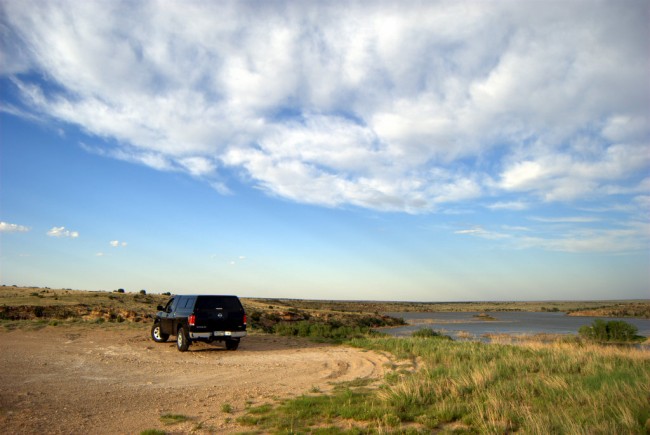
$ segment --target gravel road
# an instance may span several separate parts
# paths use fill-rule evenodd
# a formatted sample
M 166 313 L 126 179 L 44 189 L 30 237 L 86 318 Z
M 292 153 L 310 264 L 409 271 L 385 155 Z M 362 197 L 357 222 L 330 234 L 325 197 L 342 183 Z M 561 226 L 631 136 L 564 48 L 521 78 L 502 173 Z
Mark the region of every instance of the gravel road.
M 332 388 L 333 383 L 361 378 L 381 378 L 389 359 L 382 355 L 342 346 L 319 345 L 304 340 L 264 335 L 253 335 L 242 339 L 238 351 L 228 351 L 220 345 L 194 344 L 187 353 L 178 353 L 173 342 L 158 344 L 148 338 L 148 330 L 73 326 L 48 327 L 37 331 L 18 330 L 0 333 L 0 424 L 4 433 L 103 434 L 137 434 L 146 429 L 160 429 L 176 433 L 211 431 L 224 434 L 252 429 L 238 426 L 235 420 L 249 406 L 255 406 L 318 390 L 325 392 Z M 190 416 L 190 421 L 166 427 L 159 418 L 166 413 Z

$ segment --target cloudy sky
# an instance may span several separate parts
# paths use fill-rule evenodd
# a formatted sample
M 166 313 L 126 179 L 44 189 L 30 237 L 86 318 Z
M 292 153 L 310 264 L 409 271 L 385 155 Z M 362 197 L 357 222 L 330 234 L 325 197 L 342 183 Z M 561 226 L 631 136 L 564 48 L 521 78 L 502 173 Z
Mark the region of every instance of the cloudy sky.
M 136 291 L 227 292 L 246 296 L 437 301 L 648 298 L 650 290 L 650 11 L 647 1 L 536 1 L 326 2 L 56 1 L 0 0 L 0 222 L 2 284 Z

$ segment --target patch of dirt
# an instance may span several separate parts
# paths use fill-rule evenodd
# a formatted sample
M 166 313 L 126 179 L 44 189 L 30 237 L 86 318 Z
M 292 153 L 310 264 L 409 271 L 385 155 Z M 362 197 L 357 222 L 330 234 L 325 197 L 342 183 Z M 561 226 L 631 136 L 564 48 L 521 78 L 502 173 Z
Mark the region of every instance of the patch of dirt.
M 161 429 L 171 433 L 204 432 L 230 433 L 252 429 L 237 425 L 235 420 L 249 406 L 255 406 L 317 390 L 325 392 L 331 389 L 333 383 L 361 378 L 380 378 L 392 363 L 385 355 L 341 346 L 320 345 L 299 339 L 254 334 L 242 340 L 238 351 L 228 351 L 220 344 L 211 345 L 195 342 L 187 353 L 177 352 L 174 342 L 157 344 L 150 339 L 147 331 L 80 327 L 47 327 L 38 331 L 18 330 L 0 333 L 0 423 L 5 433 L 100 434 L 136 434 L 147 429 Z M 191 418 L 187 422 L 166 426 L 159 420 L 162 414 L 180 414 Z

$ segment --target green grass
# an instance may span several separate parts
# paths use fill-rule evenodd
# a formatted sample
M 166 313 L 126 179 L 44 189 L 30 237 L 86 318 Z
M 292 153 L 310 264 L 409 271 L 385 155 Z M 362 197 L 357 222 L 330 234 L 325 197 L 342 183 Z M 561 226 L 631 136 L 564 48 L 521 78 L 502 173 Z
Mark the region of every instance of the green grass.
M 412 333 L 412 337 L 421 338 L 429 338 L 445 340 L 452 340 L 451 336 L 444 335 L 440 332 L 434 330 L 430 328 L 422 328 Z
M 429 433 L 434 430 L 491 433 L 518 432 L 529 433 L 645 433 L 650 427 L 650 407 L 647 388 L 650 383 L 650 354 L 631 348 L 604 347 L 577 342 L 548 344 L 506 345 L 448 341 L 423 338 L 402 339 L 390 338 L 364 338 L 352 340 L 352 344 L 362 348 L 392 353 L 400 358 L 419 361 L 420 370 L 413 372 L 389 372 L 380 388 L 349 384 L 341 385 L 328 395 L 306 395 L 276 405 L 251 410 L 238 421 L 268 432 L 337 433 Z
M 311 321 L 300 321 L 291 323 L 287 322 L 279 323 L 274 326 L 273 333 L 284 336 L 291 336 L 308 337 L 316 341 L 339 343 L 354 337 L 362 337 L 372 332 L 369 327 L 340 325 L 328 323 L 319 323 Z

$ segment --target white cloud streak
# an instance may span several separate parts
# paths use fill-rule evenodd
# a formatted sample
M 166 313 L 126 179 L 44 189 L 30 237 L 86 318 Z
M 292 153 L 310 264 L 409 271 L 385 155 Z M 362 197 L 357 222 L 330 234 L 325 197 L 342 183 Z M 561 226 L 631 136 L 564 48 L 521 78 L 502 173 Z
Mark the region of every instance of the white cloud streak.
M 47 235 L 51 237 L 60 238 L 69 238 L 74 239 L 79 237 L 79 233 L 76 231 L 71 231 L 62 226 L 63 227 L 54 227 L 47 232 Z
M 595 219 L 572 218 L 544 219 L 534 218 L 533 220 L 552 225 L 534 228 L 502 225 L 499 231 L 494 231 L 478 226 L 455 231 L 455 234 L 491 240 L 498 240 L 518 249 L 529 249 L 533 248 L 559 252 L 578 253 L 610 252 L 619 253 L 641 251 L 647 250 L 650 245 L 650 222 L 633 221 L 620 225 L 612 225 L 608 227 L 578 226 L 572 225 L 558 229 L 557 224 L 591 224 L 599 221 Z
M 11 233 L 27 232 L 30 231 L 30 228 L 22 225 L 14 224 L 2 221 L 0 223 L 0 232 Z
M 324 2 L 168 2 L 70 1 L 41 1 L 2 2 L 3 46 L 2 73 L 12 79 L 25 105 L 15 113 L 33 113 L 79 126 L 91 135 L 112 140 L 109 148 L 87 147 L 97 153 L 167 171 L 179 171 L 207 181 L 218 193 L 233 194 L 226 181 L 233 174 L 270 194 L 300 202 L 335 207 L 349 205 L 385 211 L 430 212 L 450 204 L 492 196 L 493 210 L 522 210 L 539 201 L 569 203 L 584 200 L 605 200 L 615 194 L 649 195 L 650 190 L 638 182 L 650 166 L 650 44 L 648 7 L 644 1 L 582 3 L 494 2 L 359 2 L 345 6 Z M 518 194 L 516 203 L 498 199 L 503 194 Z M 23 74 L 36 72 L 43 80 Z

